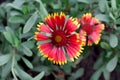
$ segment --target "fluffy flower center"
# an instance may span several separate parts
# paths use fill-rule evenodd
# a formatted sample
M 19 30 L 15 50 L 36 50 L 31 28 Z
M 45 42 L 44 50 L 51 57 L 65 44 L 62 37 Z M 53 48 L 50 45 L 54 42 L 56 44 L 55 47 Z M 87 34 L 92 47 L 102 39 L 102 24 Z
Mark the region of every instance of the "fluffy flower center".
M 62 41 L 62 37 L 60 35 L 56 35 L 55 37 L 55 41 L 59 43 L 60 42 Z
M 60 46 L 64 46 L 67 42 L 66 38 L 67 40 L 65 33 L 62 31 L 57 31 L 53 32 L 52 38 L 52 42 L 55 46 L 59 47 Z

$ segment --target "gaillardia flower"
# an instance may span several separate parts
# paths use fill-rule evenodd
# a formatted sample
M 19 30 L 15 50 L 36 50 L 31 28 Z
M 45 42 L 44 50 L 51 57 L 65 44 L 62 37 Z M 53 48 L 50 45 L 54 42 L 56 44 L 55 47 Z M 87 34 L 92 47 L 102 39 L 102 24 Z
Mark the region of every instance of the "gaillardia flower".
M 104 28 L 104 24 L 101 23 L 97 18 L 93 17 L 92 17 L 91 13 L 87 13 L 83 15 L 80 21 L 79 21 L 81 25 L 80 32 L 79 31 L 80 36 L 84 35 L 86 39 L 86 45 L 91 46 L 93 43 L 98 44 L 99 40 L 100 42 L 101 33 L 100 35 L 101 32 Z
M 56 64 L 62 65 L 66 63 L 67 63 L 67 58 L 71 60 L 72 61 L 74 61 L 75 58 L 79 58 L 78 57 L 81 53 L 83 49 L 82 46 L 83 42 L 82 38 L 80 38 L 78 33 L 75 32 L 75 30 L 79 28 L 80 24 L 78 24 L 78 20 L 75 18 L 67 18 L 65 14 L 61 12 L 60 14 L 56 13 L 49 15 L 45 18 L 45 24 L 43 23 L 39 23 L 37 26 L 38 32 L 35 32 L 35 39 L 38 41 L 43 41 L 41 45 L 40 43 L 38 46 L 38 48 L 42 56 L 43 55 L 45 57 L 49 58 L 47 59 L 49 60 Z

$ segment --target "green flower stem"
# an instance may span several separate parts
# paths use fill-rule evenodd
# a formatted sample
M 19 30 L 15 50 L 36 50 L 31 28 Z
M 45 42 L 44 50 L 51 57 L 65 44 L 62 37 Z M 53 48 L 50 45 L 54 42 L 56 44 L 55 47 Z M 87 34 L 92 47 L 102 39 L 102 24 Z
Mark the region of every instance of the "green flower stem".
M 15 49 L 13 49 L 12 62 L 11 69 L 14 80 L 18 80 L 16 76 L 14 71 L 15 59 Z

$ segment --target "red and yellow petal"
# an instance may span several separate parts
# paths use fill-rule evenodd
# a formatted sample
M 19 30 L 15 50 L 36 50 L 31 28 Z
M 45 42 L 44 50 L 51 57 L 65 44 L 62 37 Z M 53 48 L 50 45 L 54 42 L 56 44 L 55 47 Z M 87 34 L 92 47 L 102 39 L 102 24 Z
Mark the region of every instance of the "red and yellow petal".
M 71 61 L 75 61 L 74 60 L 75 57 L 77 59 L 81 53 L 83 49 L 82 47 L 83 45 L 82 39 L 80 39 L 79 35 L 75 34 L 74 34 L 70 36 L 69 39 L 69 43 L 65 48 L 67 52 L 68 56 L 69 56 Z
M 81 21 L 82 24 L 86 24 L 87 21 L 89 23 L 90 22 L 92 18 L 92 14 L 91 13 L 87 13 L 83 15 Z
M 73 17 L 69 18 L 67 22 L 66 23 L 64 32 L 65 30 L 67 33 L 68 34 L 69 34 L 78 29 L 80 25 L 78 22 L 79 21 L 75 18 L 71 18 Z
M 53 49 L 53 45 L 50 43 L 45 43 L 40 45 L 39 44 L 38 48 L 42 56 L 47 57 L 49 57 L 49 54 L 52 49 Z
M 90 23 L 92 25 L 96 24 L 100 24 L 101 23 L 97 18 L 93 17 L 92 16 Z
M 34 36 L 35 40 L 40 41 L 48 40 L 49 39 L 48 36 L 46 36 L 38 32 L 35 32 L 35 38 Z
M 95 32 L 99 33 L 103 32 L 101 31 L 104 30 L 104 24 L 99 24 L 95 26 L 93 27 L 95 27 L 94 30 Z
M 53 61 L 55 64 L 64 65 L 66 62 L 67 64 L 67 61 L 65 55 L 65 54 L 62 48 L 58 48 L 58 49 L 55 56 Z
M 58 27 L 59 30 L 61 26 L 61 21 L 60 23 L 61 20 L 59 15 L 57 14 L 59 13 L 54 13 L 54 18 L 55 22 L 53 23 L 57 26 L 55 27 Z
M 42 32 L 51 33 L 51 32 L 50 28 L 46 25 L 42 23 L 39 23 L 37 26 L 37 30 L 41 31 Z
M 48 15 L 45 19 L 45 20 L 48 25 L 52 30 L 56 30 L 56 28 L 57 26 L 59 30 L 61 26 L 62 28 L 64 26 L 66 17 L 64 13 L 61 12 L 59 16 L 58 13 L 54 13 L 53 15 Z
M 92 45 L 93 43 L 98 44 L 98 43 L 100 40 L 101 34 L 93 32 L 92 34 L 88 36 L 88 45 Z
M 63 28 L 65 23 L 66 15 L 65 14 L 61 12 L 59 16 L 58 13 L 54 13 L 53 18 L 54 16 L 54 25 L 59 29 Z
M 79 32 L 79 36 L 81 40 L 82 38 L 82 43 L 84 47 L 86 44 L 86 37 L 87 35 L 85 31 L 81 29 Z
M 73 34 L 68 37 L 68 43 L 71 44 L 69 43 L 74 42 L 78 44 L 83 46 L 84 45 L 86 40 L 84 36 L 83 37 L 84 34 L 81 35 L 81 36 L 77 33 L 75 34 Z
M 53 47 L 49 53 L 48 56 L 48 60 L 53 61 L 54 61 L 54 60 L 56 56 L 55 56 L 57 52 L 57 47 L 53 46 Z
M 80 54 L 80 52 L 76 49 L 69 45 L 70 46 L 67 46 L 65 47 L 68 55 L 71 61 L 74 61 L 74 58 L 78 59 L 78 58 Z
M 49 27 L 53 30 L 55 30 L 56 29 L 55 20 L 53 15 L 48 15 L 45 19 L 45 21 Z
M 65 14 L 61 12 L 60 15 L 60 26 L 64 27 L 65 22 L 66 18 L 66 15 Z

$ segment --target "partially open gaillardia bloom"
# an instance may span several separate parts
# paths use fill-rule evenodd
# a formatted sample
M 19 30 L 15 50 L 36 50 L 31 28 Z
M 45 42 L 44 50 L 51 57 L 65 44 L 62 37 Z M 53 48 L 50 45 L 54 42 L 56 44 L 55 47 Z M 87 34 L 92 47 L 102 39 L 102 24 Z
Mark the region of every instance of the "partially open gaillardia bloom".
M 100 40 L 101 36 L 102 29 L 103 31 L 104 29 L 104 24 L 101 23 L 97 18 L 93 17 L 92 17 L 91 13 L 87 13 L 85 14 L 84 14 L 80 20 L 78 20 L 81 25 L 79 33 L 80 36 L 83 36 L 84 35 L 86 39 L 86 45 L 91 46 L 93 43 L 98 44 Z
M 77 59 L 81 53 L 83 49 L 82 47 L 83 45 L 84 39 L 80 38 L 78 33 L 74 31 L 76 31 L 79 28 L 80 24 L 78 24 L 78 22 L 77 18 L 72 18 L 72 17 L 70 18 L 66 17 L 66 15 L 65 14 L 61 12 L 60 14 L 56 13 L 49 15 L 45 18 L 45 23 L 39 23 L 37 26 L 38 32 L 35 32 L 35 40 L 39 42 L 40 42 L 42 43 L 38 45 L 38 48 L 42 56 L 43 55 L 45 57 L 49 58 L 47 59 L 49 60 L 56 64 L 62 65 L 68 62 L 67 61 L 69 58 L 72 61 L 74 61 L 75 57 Z

